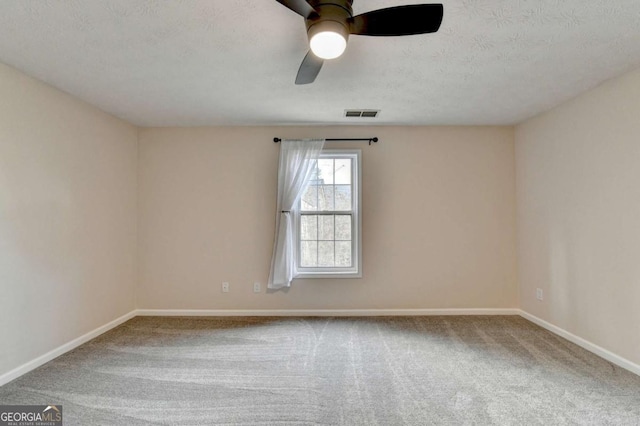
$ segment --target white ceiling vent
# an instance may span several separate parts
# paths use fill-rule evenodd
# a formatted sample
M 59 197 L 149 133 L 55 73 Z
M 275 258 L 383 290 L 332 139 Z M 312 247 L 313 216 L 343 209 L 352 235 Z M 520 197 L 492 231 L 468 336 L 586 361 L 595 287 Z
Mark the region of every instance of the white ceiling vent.
M 345 110 L 345 117 L 350 118 L 376 118 L 380 112 L 380 110 L 371 110 L 367 109 L 369 110 Z

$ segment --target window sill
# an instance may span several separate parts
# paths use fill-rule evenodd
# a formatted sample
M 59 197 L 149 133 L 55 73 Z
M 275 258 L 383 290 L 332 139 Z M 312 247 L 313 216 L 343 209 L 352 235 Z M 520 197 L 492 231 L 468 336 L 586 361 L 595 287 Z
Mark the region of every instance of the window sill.
M 322 272 L 311 272 L 299 273 L 294 279 L 357 279 L 362 278 L 362 272 L 335 272 L 333 271 L 324 273 Z

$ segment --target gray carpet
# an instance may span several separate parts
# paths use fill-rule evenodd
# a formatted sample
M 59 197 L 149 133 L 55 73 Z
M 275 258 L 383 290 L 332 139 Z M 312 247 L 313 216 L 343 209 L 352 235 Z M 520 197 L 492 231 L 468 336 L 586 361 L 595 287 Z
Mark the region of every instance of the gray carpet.
M 358 318 L 162 318 L 138 317 L 61 357 L 0 388 L 0 404 L 62 404 L 66 425 L 225 424 L 267 425 L 426 425 L 430 424 L 447 425 L 561 425 L 565 424 L 640 425 L 640 378 L 519 317 L 406 317 Z

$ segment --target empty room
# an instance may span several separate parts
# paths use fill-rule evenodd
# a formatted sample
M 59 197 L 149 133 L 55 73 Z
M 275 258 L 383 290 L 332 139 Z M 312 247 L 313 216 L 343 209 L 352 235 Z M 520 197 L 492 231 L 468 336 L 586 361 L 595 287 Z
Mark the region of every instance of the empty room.
M 443 0 L 435 4 L 411 0 L 0 0 L 0 425 L 640 425 L 640 4 L 639 0 L 583 1 Z

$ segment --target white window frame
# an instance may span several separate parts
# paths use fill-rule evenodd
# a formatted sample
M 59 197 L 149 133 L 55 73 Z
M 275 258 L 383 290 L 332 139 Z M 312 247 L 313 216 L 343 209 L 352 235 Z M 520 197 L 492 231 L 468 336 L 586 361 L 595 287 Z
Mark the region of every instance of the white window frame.
M 348 158 L 352 159 L 352 166 L 351 170 L 352 178 L 352 267 L 324 267 L 304 268 L 300 267 L 301 253 L 301 222 L 300 217 L 302 213 L 299 208 L 295 218 L 296 240 L 297 247 L 296 254 L 296 263 L 298 271 L 296 278 L 362 278 L 362 226 L 361 207 L 362 203 L 361 188 L 362 177 L 361 156 L 362 150 L 358 149 L 324 149 L 321 154 L 320 159 L 325 158 Z M 332 211 L 325 214 L 340 214 L 340 212 Z M 315 214 L 322 215 L 322 212 L 314 212 Z

